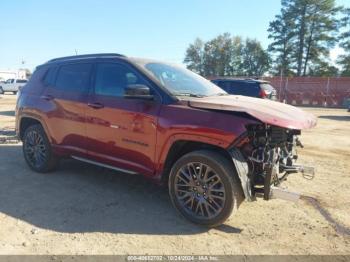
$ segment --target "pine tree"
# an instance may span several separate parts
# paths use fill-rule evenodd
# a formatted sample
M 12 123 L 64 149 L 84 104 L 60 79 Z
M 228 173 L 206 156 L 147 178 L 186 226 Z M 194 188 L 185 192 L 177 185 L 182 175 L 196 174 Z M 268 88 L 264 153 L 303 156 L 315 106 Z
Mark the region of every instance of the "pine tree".
M 337 39 L 336 34 L 338 30 L 339 22 L 336 17 L 341 8 L 335 5 L 335 0 L 282 0 L 282 4 L 281 15 L 278 15 L 274 21 L 270 23 L 269 32 L 269 36 L 273 41 L 269 49 L 276 56 L 275 63 L 279 63 L 275 66 L 284 72 L 284 74 L 290 74 L 289 69 L 293 69 L 294 73 L 299 76 L 308 74 L 311 68 L 324 67 L 329 61 L 329 49 L 335 45 Z
M 344 17 L 341 20 L 341 25 L 343 29 L 343 31 L 339 37 L 339 42 L 340 42 L 339 46 L 343 48 L 345 52 L 345 54 L 340 56 L 337 62 L 342 68 L 342 76 L 350 76 L 350 8 L 343 10 Z
M 329 62 L 329 50 L 334 47 L 337 40 L 337 33 L 339 25 L 339 22 L 336 17 L 337 14 L 340 10 L 340 8 L 335 6 L 335 0 L 309 0 L 307 11 L 306 37 L 303 63 L 302 68 L 302 75 L 306 75 L 309 62 L 311 62 L 312 66 L 319 66 L 323 67 Z M 332 68 L 328 64 L 326 67 Z
M 268 38 L 274 41 L 268 46 L 268 51 L 273 54 L 274 73 L 287 76 L 292 74 L 292 68 L 291 55 L 293 47 L 292 42 L 294 35 L 293 29 L 294 25 L 294 21 L 286 11 L 282 9 L 282 15 L 276 15 L 274 21 L 270 22 L 269 28 L 268 30 L 269 34 Z

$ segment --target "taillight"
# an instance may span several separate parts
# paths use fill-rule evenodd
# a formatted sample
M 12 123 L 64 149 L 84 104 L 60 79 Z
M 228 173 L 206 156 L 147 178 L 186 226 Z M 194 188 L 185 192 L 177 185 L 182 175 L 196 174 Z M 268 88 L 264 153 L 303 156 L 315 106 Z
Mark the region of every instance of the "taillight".
M 259 96 L 262 98 L 266 98 L 267 96 L 267 95 L 264 89 L 262 89 L 261 87 Z

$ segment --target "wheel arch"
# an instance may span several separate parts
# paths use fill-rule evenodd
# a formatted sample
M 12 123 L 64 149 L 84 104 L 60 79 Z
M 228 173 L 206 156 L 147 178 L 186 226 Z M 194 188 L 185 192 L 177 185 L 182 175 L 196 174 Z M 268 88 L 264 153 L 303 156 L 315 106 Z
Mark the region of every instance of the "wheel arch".
M 18 129 L 18 138 L 21 140 L 23 140 L 23 136 L 25 132 L 26 129 L 31 126 L 36 124 L 40 124 L 43 128 L 51 144 L 51 136 L 50 136 L 47 128 L 43 121 L 39 118 L 35 116 L 29 115 L 25 115 L 20 118 Z
M 206 150 L 213 151 L 220 154 L 225 158 L 232 162 L 229 152 L 224 148 L 216 144 L 203 142 L 204 141 L 188 140 L 180 139 L 173 142 L 169 148 L 163 166 L 162 170 L 160 173 L 160 179 L 162 183 L 167 184 L 168 179 L 171 168 L 176 161 L 182 156 L 188 153 L 195 151 L 202 150 Z

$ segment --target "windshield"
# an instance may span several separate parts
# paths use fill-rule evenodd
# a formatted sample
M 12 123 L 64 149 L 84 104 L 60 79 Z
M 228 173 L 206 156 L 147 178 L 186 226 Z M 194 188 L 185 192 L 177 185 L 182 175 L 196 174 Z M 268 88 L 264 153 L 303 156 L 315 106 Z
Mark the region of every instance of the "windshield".
M 224 90 L 202 77 L 186 69 L 179 66 L 156 62 L 148 63 L 140 65 L 147 71 L 157 78 L 164 87 L 172 94 L 176 96 L 197 96 L 199 97 L 204 96 L 223 95 L 227 94 Z

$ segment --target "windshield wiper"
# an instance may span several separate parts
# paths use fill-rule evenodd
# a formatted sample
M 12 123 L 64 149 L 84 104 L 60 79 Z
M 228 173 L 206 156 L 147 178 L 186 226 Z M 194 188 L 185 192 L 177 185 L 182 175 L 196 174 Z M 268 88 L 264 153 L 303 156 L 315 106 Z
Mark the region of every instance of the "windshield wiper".
M 175 96 L 185 96 L 194 97 L 201 98 L 206 96 L 203 95 L 195 94 L 191 93 L 176 93 Z
M 217 93 L 213 95 L 211 96 L 226 96 L 230 94 L 227 93 Z

